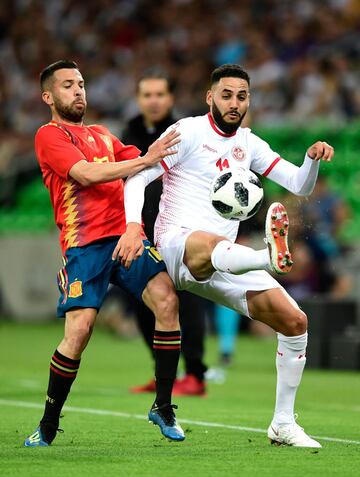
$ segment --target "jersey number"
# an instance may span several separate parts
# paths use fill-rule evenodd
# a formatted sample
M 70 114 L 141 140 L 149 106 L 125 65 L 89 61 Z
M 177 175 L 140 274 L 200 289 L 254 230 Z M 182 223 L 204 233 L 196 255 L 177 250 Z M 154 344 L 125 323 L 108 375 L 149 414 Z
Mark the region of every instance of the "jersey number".
M 148 254 L 156 263 L 160 263 L 158 262 L 162 261 L 162 258 L 160 254 L 156 249 L 154 246 L 145 246 L 145 249 L 148 250 Z
M 227 159 L 224 159 L 224 160 L 220 158 L 216 163 L 216 167 L 218 167 L 221 173 L 221 170 L 222 172 L 224 168 L 228 168 L 230 167 Z

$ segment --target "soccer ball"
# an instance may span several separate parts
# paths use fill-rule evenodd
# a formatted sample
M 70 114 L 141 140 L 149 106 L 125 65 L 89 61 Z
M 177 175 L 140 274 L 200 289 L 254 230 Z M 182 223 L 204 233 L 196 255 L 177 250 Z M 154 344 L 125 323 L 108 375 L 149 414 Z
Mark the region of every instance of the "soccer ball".
M 243 221 L 248 219 L 257 213 L 262 203 L 263 197 L 263 190 L 261 182 L 253 172 L 247 169 L 240 168 L 236 170 L 229 170 L 220 172 L 214 179 L 211 185 L 210 194 L 210 198 L 213 206 L 218 214 L 227 219 Z

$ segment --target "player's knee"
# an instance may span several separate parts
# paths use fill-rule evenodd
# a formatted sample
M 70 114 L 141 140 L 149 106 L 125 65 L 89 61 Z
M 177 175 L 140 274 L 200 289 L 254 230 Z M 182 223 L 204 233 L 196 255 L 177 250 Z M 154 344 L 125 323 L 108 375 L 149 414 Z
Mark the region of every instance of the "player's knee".
M 286 327 L 286 331 L 284 334 L 288 336 L 297 336 L 303 334 L 307 331 L 308 320 L 306 314 L 301 310 L 295 308 L 292 313 L 288 317 Z
M 87 314 L 80 311 L 79 310 L 79 314 L 73 319 L 71 323 L 68 327 L 66 334 L 65 339 L 69 348 L 75 354 L 81 353 L 85 348 L 91 336 L 93 329 L 94 325 L 94 321 L 91 316 L 87 316 Z

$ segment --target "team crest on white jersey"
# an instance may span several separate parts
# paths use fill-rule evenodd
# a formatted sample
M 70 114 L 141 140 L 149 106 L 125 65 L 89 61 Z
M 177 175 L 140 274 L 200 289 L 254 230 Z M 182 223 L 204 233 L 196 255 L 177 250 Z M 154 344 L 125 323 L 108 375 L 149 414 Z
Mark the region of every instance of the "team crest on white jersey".
M 239 161 L 243 161 L 245 159 L 246 155 L 245 151 L 240 147 L 238 146 L 234 146 L 231 151 L 234 158 L 235 159 Z

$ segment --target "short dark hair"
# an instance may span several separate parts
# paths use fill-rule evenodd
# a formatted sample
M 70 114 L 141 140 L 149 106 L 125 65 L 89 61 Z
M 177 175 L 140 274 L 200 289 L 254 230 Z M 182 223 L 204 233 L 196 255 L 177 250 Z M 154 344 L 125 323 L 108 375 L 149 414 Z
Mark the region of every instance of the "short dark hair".
M 225 78 L 234 77 L 244 79 L 250 87 L 250 78 L 248 74 L 240 65 L 236 64 L 225 64 L 220 66 L 213 70 L 211 74 L 210 80 L 211 86 L 214 84 L 219 82 L 221 78 L 227 77 Z
M 145 70 L 141 76 L 139 78 L 137 82 L 136 91 L 138 94 L 139 90 L 139 86 L 141 82 L 141 81 L 151 79 L 158 79 L 166 81 L 168 87 L 168 91 L 171 93 L 175 92 L 174 91 L 174 83 L 165 70 L 161 68 L 157 67 L 153 67 Z
M 60 69 L 75 69 L 79 70 L 78 66 L 74 61 L 68 60 L 60 60 L 56 62 L 49 65 L 41 71 L 40 76 L 40 84 L 42 92 L 46 89 L 46 85 L 49 79 L 53 76 L 54 72 Z

